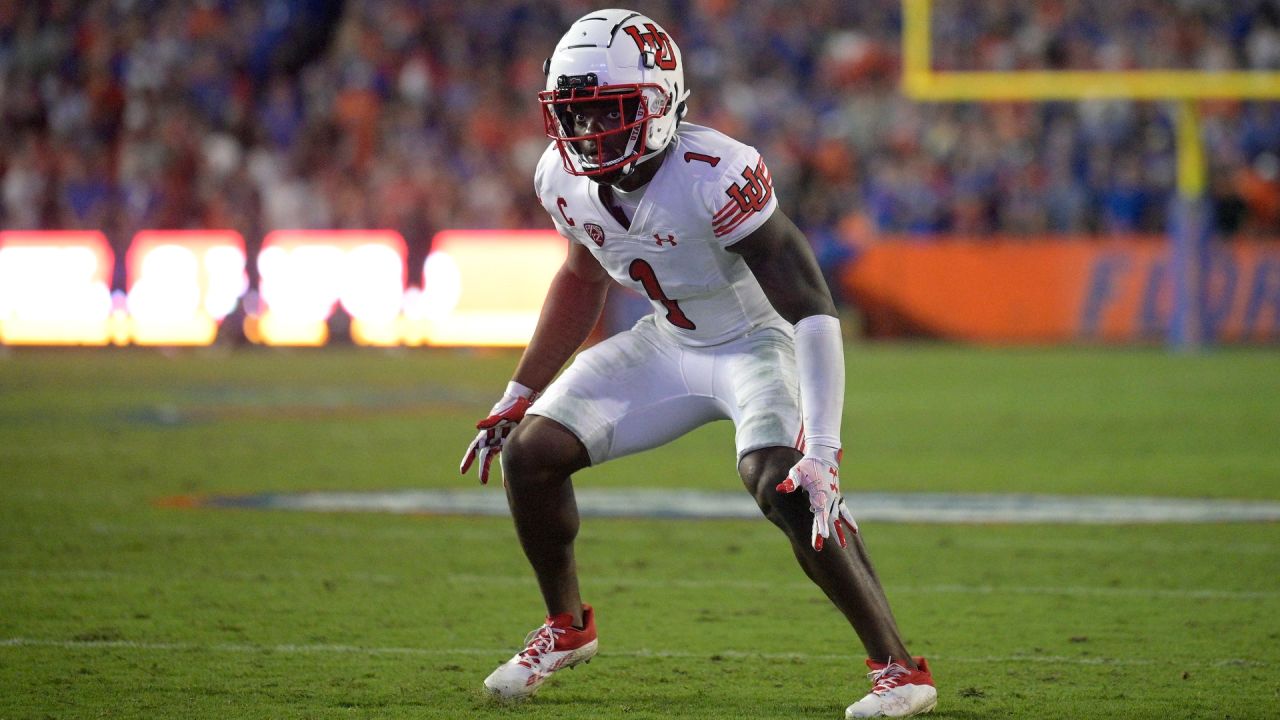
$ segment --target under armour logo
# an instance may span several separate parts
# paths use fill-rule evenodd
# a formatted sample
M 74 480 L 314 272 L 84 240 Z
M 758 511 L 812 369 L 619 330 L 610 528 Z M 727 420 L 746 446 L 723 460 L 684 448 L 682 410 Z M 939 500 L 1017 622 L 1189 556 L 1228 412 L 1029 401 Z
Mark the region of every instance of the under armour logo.
M 672 234 L 668 234 L 666 238 L 662 238 L 655 232 L 653 236 L 655 239 L 656 243 L 660 248 L 664 243 L 668 243 L 672 246 L 676 246 L 678 243 Z

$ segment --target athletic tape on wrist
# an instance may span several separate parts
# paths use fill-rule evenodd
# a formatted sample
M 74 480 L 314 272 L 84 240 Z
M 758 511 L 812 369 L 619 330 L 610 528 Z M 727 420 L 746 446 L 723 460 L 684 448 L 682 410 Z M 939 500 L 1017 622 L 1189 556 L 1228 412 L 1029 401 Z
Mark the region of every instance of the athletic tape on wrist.
M 513 380 L 508 383 L 504 395 L 525 398 L 532 400 L 536 394 L 532 389 L 520 383 Z

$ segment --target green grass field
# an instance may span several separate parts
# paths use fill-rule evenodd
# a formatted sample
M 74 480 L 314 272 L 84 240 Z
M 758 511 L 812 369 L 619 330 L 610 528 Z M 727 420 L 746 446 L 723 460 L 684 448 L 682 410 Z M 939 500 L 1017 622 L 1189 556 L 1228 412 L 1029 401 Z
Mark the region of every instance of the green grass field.
M 480 693 L 480 682 L 540 621 L 543 608 L 508 519 L 177 508 L 158 504 L 164 497 L 228 493 L 470 487 L 476 480 L 456 476 L 459 456 L 516 362 L 514 352 L 247 351 L 9 350 L 0 361 L 0 718 L 836 718 L 867 689 L 860 647 L 849 628 L 795 566 L 781 535 L 765 521 L 586 520 L 578 543 L 584 596 L 597 607 L 602 650 L 591 665 L 555 676 L 531 704 L 494 706 Z M 866 523 L 863 532 L 910 645 L 934 664 L 941 718 L 1266 718 L 1280 716 L 1280 524 L 1122 525 L 951 525 Z M 844 478 L 857 515 L 856 491 L 1028 492 L 1280 500 L 1280 352 L 1226 349 L 1183 358 L 1154 350 L 990 350 L 927 345 L 850 347 Z M 663 449 L 578 475 L 580 486 L 736 489 L 730 428 L 721 422 Z

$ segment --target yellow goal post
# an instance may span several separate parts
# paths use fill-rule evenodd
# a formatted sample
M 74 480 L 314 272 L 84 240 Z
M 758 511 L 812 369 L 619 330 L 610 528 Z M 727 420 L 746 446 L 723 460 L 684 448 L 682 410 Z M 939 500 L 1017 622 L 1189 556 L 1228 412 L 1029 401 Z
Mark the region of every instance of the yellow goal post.
M 1206 219 L 1202 205 L 1207 173 L 1197 100 L 1280 100 L 1280 72 L 1247 71 L 1142 70 L 1132 71 L 935 71 L 932 66 L 932 0 L 903 0 L 903 66 L 901 86 L 906 97 L 929 102 L 1072 101 L 1108 99 L 1176 102 L 1177 190 L 1183 206 L 1170 234 L 1175 275 L 1175 310 L 1168 337 L 1172 347 L 1193 348 L 1201 344 L 1197 302 L 1191 301 L 1199 281 L 1199 239 Z

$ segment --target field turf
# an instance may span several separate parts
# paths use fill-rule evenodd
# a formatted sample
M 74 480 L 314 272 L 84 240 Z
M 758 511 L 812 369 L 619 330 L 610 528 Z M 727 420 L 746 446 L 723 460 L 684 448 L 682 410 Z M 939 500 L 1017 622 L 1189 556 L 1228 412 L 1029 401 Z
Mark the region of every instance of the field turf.
M 499 394 L 517 357 L 507 352 L 0 350 L 0 718 L 836 718 L 867 689 L 857 640 L 816 588 L 806 582 L 777 531 L 765 521 L 584 520 L 578 551 L 585 598 L 597 607 L 602 650 L 592 664 L 554 677 L 535 700 L 517 708 L 491 704 L 479 683 L 541 620 L 540 600 L 508 519 L 175 508 L 164 498 L 234 493 L 472 487 L 456 469 L 474 423 Z M 1280 524 L 1122 525 L 939 525 L 866 522 L 863 532 L 912 650 L 930 657 L 940 689 L 938 718 L 1266 718 L 1280 716 Z M 857 490 L 1046 493 L 1280 500 L 1280 354 L 1273 350 L 1220 350 L 1182 357 L 1155 350 L 993 350 L 948 346 L 850 346 L 844 478 L 855 516 Z M 736 489 L 730 428 L 721 422 L 660 450 L 579 474 L 582 486 Z

